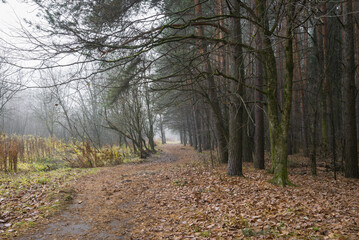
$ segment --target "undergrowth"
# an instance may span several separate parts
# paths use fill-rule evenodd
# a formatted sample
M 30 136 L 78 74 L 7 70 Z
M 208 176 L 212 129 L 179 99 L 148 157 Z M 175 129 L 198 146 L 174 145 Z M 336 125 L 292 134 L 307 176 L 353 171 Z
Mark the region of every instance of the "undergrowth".
M 125 146 L 111 145 L 105 145 L 100 147 L 96 147 L 88 141 L 81 142 L 77 141 L 65 142 L 55 138 L 45 138 L 30 136 L 21 136 L 0 134 L 0 171 L 6 172 L 31 171 L 49 171 L 64 167 L 83 168 L 87 168 L 117 165 L 123 163 L 125 159 L 131 157 L 131 152 L 129 148 Z
M 31 166 L 25 165 L 24 169 L 29 167 L 33 171 L 23 171 L 20 173 L 4 173 L 0 174 L 0 239 L 5 239 L 10 238 L 18 233 L 18 232 L 34 226 L 42 219 L 46 218 L 56 212 L 68 202 L 72 200 L 74 192 L 71 185 L 75 180 L 83 176 L 97 172 L 99 169 L 80 169 L 64 168 L 47 171 L 43 171 L 43 166 L 39 165 L 38 168 Z

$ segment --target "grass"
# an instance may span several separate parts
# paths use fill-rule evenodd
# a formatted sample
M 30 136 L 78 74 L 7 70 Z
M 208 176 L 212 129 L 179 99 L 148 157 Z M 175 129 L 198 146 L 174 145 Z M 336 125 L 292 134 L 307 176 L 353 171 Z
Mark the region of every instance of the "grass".
M 37 162 L 32 165 L 28 164 L 21 164 L 19 173 L 0 173 L 0 219 L 6 220 L 6 223 L 11 223 L 10 227 L 0 227 L 0 239 L 5 239 L 10 238 L 18 233 L 34 226 L 41 221 L 38 221 L 52 215 L 61 209 L 67 203 L 73 199 L 74 191 L 71 186 L 73 181 L 83 176 L 96 173 L 99 170 L 95 168 L 87 169 L 61 168 L 53 170 L 49 170 L 43 166 L 49 162 L 45 161 L 43 162 Z
M 19 162 L 18 164 L 19 172 L 35 172 L 48 171 L 55 170 L 60 168 L 64 168 L 66 167 L 64 162 L 63 161 L 48 159 L 50 158 L 46 158 L 42 159 L 38 159 L 37 161 L 31 163 L 27 162 Z
M 68 203 L 72 201 L 75 192 L 72 188 L 72 182 L 83 176 L 96 173 L 100 168 L 87 168 L 87 162 L 96 160 L 98 164 L 93 164 L 90 166 L 111 166 L 129 162 L 140 163 L 145 160 L 136 157 L 124 146 L 105 146 L 101 149 L 97 151 L 87 143 L 65 144 L 58 140 L 50 139 L 27 140 L 25 137 L 21 138 L 16 136 L 10 141 L 18 141 L 18 152 L 26 152 L 22 157 L 18 156 L 17 173 L 8 168 L 6 173 L 0 171 L 0 239 L 7 239 L 39 223 L 42 219 L 52 215 Z M 28 148 L 21 149 L 21 141 L 25 144 L 31 143 L 40 149 L 48 146 L 46 154 L 38 154 L 42 151 L 28 152 L 25 151 Z M 0 144 L 6 141 L 6 137 L 2 136 Z

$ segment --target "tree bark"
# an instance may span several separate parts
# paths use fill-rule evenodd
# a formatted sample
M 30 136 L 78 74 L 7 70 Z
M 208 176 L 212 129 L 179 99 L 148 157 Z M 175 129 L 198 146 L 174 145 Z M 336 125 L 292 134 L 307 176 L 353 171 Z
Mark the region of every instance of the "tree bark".
M 198 134 L 196 121 L 195 118 L 195 108 L 194 106 L 192 112 L 191 116 L 191 120 L 193 128 L 192 127 L 193 131 L 193 145 L 195 150 L 199 149 L 198 148 L 198 143 L 197 138 L 198 140 L 197 134 Z
M 345 152 L 345 177 L 352 178 L 359 178 L 358 165 L 357 140 L 356 118 L 355 99 L 355 89 L 356 91 L 355 82 L 355 71 L 354 48 L 354 24 L 353 13 L 352 0 L 347 0 L 344 4 L 344 21 L 345 25 L 344 30 L 344 59 L 345 63 L 344 82 L 344 101 L 345 99 L 344 108 L 345 113 L 344 122 Z
M 227 147 L 228 137 L 228 130 L 224 121 L 223 115 L 220 106 L 219 101 L 216 90 L 217 89 L 214 78 L 212 72 L 212 68 L 209 56 L 205 56 L 205 65 L 207 74 L 207 78 L 209 87 L 209 97 L 210 105 L 213 111 L 215 118 L 215 123 L 217 135 L 220 161 L 222 163 L 228 163 L 228 151 Z M 201 4 L 199 0 L 194 0 L 195 5 L 195 16 L 202 16 L 202 8 Z M 200 41 L 200 50 L 201 54 L 207 53 L 207 47 L 205 41 Z M 203 26 L 199 26 L 197 29 L 197 36 L 204 36 L 203 30 Z
M 159 115 L 160 119 L 160 128 L 161 140 L 162 144 L 166 144 L 165 129 L 164 131 L 163 122 L 162 116 L 161 114 Z
M 258 169 L 264 169 L 265 167 L 264 148 L 265 144 L 264 127 L 264 110 L 263 99 L 264 101 L 263 94 L 259 91 L 255 91 L 255 125 L 254 144 L 255 150 L 254 167 Z M 256 71 L 257 76 L 255 80 L 256 88 L 262 91 L 264 84 L 264 72 L 262 60 L 259 54 L 255 59 Z M 255 37 L 256 45 L 257 49 L 262 49 L 262 41 L 261 36 L 258 32 Z M 257 7 L 256 12 L 257 14 Z
M 327 153 L 328 149 L 328 141 L 327 137 L 328 133 L 327 118 L 327 93 L 328 83 L 327 85 L 328 79 L 328 47 L 329 43 L 328 38 L 328 22 L 327 17 L 325 17 L 321 20 L 323 21 L 322 28 L 322 37 L 323 59 L 323 80 L 321 96 L 322 106 L 321 104 L 322 110 L 322 149 L 325 154 Z M 322 12 L 323 16 L 328 13 L 327 12 L 327 3 L 323 2 L 322 8 Z
M 188 113 L 186 115 L 186 123 L 188 131 L 189 144 L 193 147 L 193 133 L 191 123 L 190 124 Z
M 239 17 L 240 15 L 240 9 L 239 4 L 237 0 L 232 0 L 231 2 L 233 9 L 232 13 L 237 17 L 231 19 L 232 37 L 232 41 L 240 43 L 232 47 L 232 55 L 231 74 L 233 78 L 237 80 L 230 83 L 231 89 L 229 113 L 229 141 L 228 148 L 229 152 L 228 165 L 228 175 L 233 176 L 242 176 L 242 147 L 243 131 L 242 133 L 243 125 L 243 100 L 242 102 L 243 90 L 242 83 L 244 80 L 244 70 L 243 53 L 242 48 L 240 45 L 242 42 L 242 35 L 241 22 Z
M 202 146 L 201 135 L 201 131 L 200 124 L 201 126 L 200 120 L 201 122 L 200 116 L 199 109 L 198 111 L 198 106 L 195 106 L 194 114 L 194 118 L 196 133 L 196 140 L 197 146 L 196 150 L 199 152 L 202 152 Z
M 153 115 L 151 107 L 151 102 L 149 89 L 146 83 L 145 88 L 145 98 L 146 102 L 147 114 L 149 126 L 148 136 L 149 143 L 151 150 L 152 154 L 156 152 L 155 148 L 154 135 L 154 122 Z
M 311 161 L 311 172 L 313 176 L 316 176 L 317 174 L 317 170 L 316 157 L 317 153 L 316 155 L 317 142 L 316 140 L 317 122 L 318 116 L 317 110 L 315 110 L 314 115 L 314 121 L 312 131 L 312 149 L 310 157 Z
M 259 16 L 261 16 L 264 27 L 260 29 L 263 47 L 262 55 L 265 66 L 267 91 L 268 113 L 271 150 L 271 158 L 272 162 L 271 169 L 274 175 L 271 183 L 285 187 L 284 186 L 291 184 L 288 178 L 287 166 L 288 152 L 288 133 L 290 120 L 290 116 L 292 104 L 293 65 L 293 26 L 295 6 L 295 1 L 291 0 L 286 6 L 286 16 L 287 20 L 286 29 L 285 60 L 285 72 L 283 100 L 283 106 L 281 112 L 279 109 L 277 96 L 278 90 L 278 85 L 275 54 L 272 47 L 271 36 L 267 15 L 266 2 L 265 0 L 258 0 L 256 1 Z
M 308 128 L 306 124 L 306 108 L 305 104 L 304 87 L 305 86 L 303 77 L 302 76 L 302 69 L 300 61 L 298 42 L 297 36 L 295 39 L 295 46 L 294 44 L 295 50 L 294 49 L 295 55 L 295 57 L 297 65 L 298 78 L 299 84 L 300 106 L 300 116 L 303 139 L 304 149 L 304 156 L 308 157 L 309 155 L 308 133 Z

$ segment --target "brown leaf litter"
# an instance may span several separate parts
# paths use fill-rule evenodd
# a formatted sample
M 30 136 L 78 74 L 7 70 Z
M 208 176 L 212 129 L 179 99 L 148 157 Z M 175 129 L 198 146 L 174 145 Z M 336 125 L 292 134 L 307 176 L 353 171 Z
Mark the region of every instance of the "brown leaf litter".
M 245 165 L 244 178 L 226 176 L 224 166 L 212 168 L 202 162 L 204 154 L 199 154 L 190 148 L 177 145 L 166 145 L 160 155 L 145 163 L 122 165 L 101 170 L 97 174 L 84 177 L 74 184 L 77 193 L 73 202 L 60 214 L 26 235 L 18 238 L 23 240 L 32 239 L 179 239 L 359 239 L 359 180 L 344 179 L 341 175 L 336 182 L 321 171 L 318 177 L 292 173 L 289 178 L 299 187 L 278 188 L 267 182 L 272 176 L 263 170 L 254 170 L 249 163 Z

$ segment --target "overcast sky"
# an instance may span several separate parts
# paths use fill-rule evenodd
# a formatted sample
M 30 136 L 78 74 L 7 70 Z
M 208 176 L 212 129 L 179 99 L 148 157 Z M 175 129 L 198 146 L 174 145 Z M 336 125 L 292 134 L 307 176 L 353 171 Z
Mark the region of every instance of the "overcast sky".
M 19 66 L 30 67 L 38 66 L 36 65 L 40 62 L 33 59 L 32 52 L 22 52 L 21 49 L 29 50 L 33 48 L 33 45 L 29 43 L 29 40 L 23 37 L 23 31 L 20 29 L 25 28 L 32 33 L 33 28 L 29 27 L 27 23 L 23 20 L 25 19 L 34 22 L 41 22 L 41 19 L 36 16 L 37 10 L 37 6 L 32 3 L 26 3 L 26 0 L 6 0 L 5 4 L 0 1 L 0 50 L 3 55 L 11 62 Z M 32 70 L 30 76 L 28 71 L 22 71 L 23 73 L 27 73 L 27 76 L 35 81 L 39 78 L 37 74 L 34 78 Z M 30 79 L 25 80 L 27 86 L 31 86 L 34 87 L 33 83 Z M 15 51 L 11 52 L 7 51 L 10 47 L 13 49 L 17 49 L 18 46 L 19 51 Z M 63 60 L 65 65 L 69 60 Z M 3 43 L 1 39 L 5 41 L 7 43 Z M 22 37 L 18 37 L 21 35 Z
M 39 66 L 43 66 L 41 60 L 44 59 L 35 54 L 42 54 L 37 51 L 31 51 L 35 48 L 39 50 L 36 45 L 31 44 L 28 38 L 25 37 L 24 32 L 20 29 L 23 27 L 32 34 L 35 36 L 39 33 L 32 27 L 29 27 L 27 23 L 23 20 L 26 19 L 34 23 L 47 24 L 40 18 L 36 16 L 37 12 L 37 6 L 33 3 L 26 3 L 26 0 L 6 0 L 6 4 L 0 1 L 0 55 L 4 55 L 8 61 L 20 67 L 35 68 Z M 79 56 L 75 54 L 76 55 L 59 55 L 57 59 L 52 59 L 55 65 L 66 65 L 79 62 Z M 152 15 L 155 20 L 157 14 L 155 9 L 151 9 L 146 12 L 146 15 L 140 15 L 141 18 L 147 18 Z M 28 82 L 37 81 L 38 77 L 31 72 L 30 78 Z M 46 42 L 43 37 L 41 41 Z M 53 64 L 50 60 L 48 64 Z M 82 66 L 73 66 L 76 68 Z M 66 72 L 68 68 L 64 67 Z M 66 82 L 67 78 L 62 80 Z M 135 17 L 139 19 L 139 16 Z
M 5 38 L 7 34 L 11 34 L 15 29 L 20 27 L 20 23 L 24 18 L 29 19 L 34 19 L 36 15 L 35 6 L 24 2 L 23 0 L 7 0 L 7 4 L 1 3 L 0 4 L 0 22 L 1 38 Z

